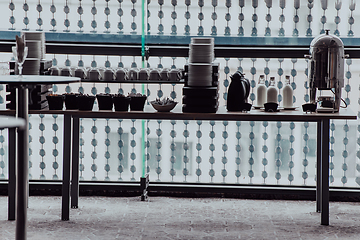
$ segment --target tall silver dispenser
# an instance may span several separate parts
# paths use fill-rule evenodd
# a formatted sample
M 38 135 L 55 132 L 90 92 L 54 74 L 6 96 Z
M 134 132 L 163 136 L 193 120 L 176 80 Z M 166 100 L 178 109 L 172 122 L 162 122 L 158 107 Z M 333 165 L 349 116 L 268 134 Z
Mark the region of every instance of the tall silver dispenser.
M 317 111 L 338 112 L 341 104 L 341 90 L 344 85 L 344 59 L 348 57 L 344 53 L 344 46 L 342 40 L 337 36 L 329 34 L 329 30 L 326 30 L 325 34 L 320 35 L 312 40 L 310 47 L 310 55 L 305 55 L 309 60 L 309 68 L 310 72 L 309 77 L 310 99 L 311 103 L 315 104 L 319 103 L 320 105 Z M 319 95 L 316 99 L 316 94 L 317 90 L 321 90 Z M 323 95 L 324 92 L 330 95 Z

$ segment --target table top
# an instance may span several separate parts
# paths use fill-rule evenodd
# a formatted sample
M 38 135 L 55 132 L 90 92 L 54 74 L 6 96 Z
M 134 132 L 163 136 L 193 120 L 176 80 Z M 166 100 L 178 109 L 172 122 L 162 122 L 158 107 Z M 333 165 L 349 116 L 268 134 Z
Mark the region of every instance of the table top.
M 16 118 L 11 116 L 0 116 L 0 129 L 9 128 L 14 128 L 18 127 L 20 128 L 24 128 L 26 123 L 24 119 L 20 118 Z
M 146 106 L 144 111 L 114 112 L 116 111 L 86 111 L 68 110 L 66 114 L 70 114 L 74 117 L 85 118 L 108 118 L 131 119 L 153 119 L 176 120 L 214 120 L 227 121 L 225 120 L 234 121 L 294 121 L 305 122 L 303 121 L 316 122 L 325 119 L 331 119 L 356 120 L 357 118 L 356 114 L 349 109 L 342 109 L 337 113 L 305 113 L 301 110 L 284 110 L 277 112 L 266 112 L 263 110 L 252 110 L 248 112 L 229 112 L 223 107 L 219 107 L 219 110 L 215 113 L 183 113 L 180 105 L 170 112 L 158 112 L 151 107 L 153 106 Z
M 299 108 L 295 110 L 282 110 L 278 112 L 266 112 L 262 110 L 252 110 L 248 112 L 228 112 L 225 107 L 219 107 L 218 113 L 183 113 L 180 105 L 170 112 L 158 112 L 150 106 L 145 106 L 144 111 L 137 111 L 119 112 L 106 110 L 92 111 L 66 110 L 30 110 L 29 114 L 58 114 L 71 115 L 78 118 L 87 118 L 132 119 L 147 119 L 180 120 L 204 120 L 227 121 L 262 121 L 307 122 L 317 122 L 326 119 L 351 120 L 357 120 L 357 115 L 350 109 L 340 109 L 340 112 L 336 113 L 305 113 Z M 0 115 L 15 115 L 15 110 L 6 110 L 0 111 Z
M 21 85 L 40 84 L 69 83 L 75 82 L 79 82 L 81 79 L 77 77 L 58 76 L 46 75 L 21 75 L 23 76 L 15 75 L 2 75 L 0 78 L 0 83 L 15 85 Z

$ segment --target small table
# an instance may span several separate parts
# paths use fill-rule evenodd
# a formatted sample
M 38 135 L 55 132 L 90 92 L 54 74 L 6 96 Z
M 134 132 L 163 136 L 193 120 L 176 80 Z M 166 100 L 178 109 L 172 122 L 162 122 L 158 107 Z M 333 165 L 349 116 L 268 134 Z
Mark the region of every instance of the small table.
M 23 129 L 25 126 L 25 120 L 23 119 L 13 117 L 9 116 L 0 116 L 0 129 L 9 128 L 18 128 Z
M 17 173 L 16 180 L 17 184 L 16 193 L 16 239 L 26 239 L 27 213 L 28 180 L 28 140 L 29 136 L 27 127 L 18 130 L 17 145 L 18 148 L 17 153 Z M 0 77 L 0 84 L 7 84 L 17 88 L 17 105 L 16 110 L 18 118 L 22 118 L 25 122 L 26 127 L 28 123 L 28 88 L 35 85 L 44 84 L 66 83 L 79 82 L 81 78 L 73 77 L 56 76 L 42 75 L 6 75 Z

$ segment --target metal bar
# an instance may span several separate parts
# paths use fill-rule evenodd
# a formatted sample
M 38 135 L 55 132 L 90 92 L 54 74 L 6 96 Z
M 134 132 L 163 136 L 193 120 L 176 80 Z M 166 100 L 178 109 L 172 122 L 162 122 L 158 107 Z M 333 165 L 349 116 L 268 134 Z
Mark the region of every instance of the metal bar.
M 21 86 L 17 88 L 18 99 L 17 104 L 17 117 L 25 119 L 26 124 L 24 129 L 18 128 L 17 130 L 18 134 L 17 145 L 18 149 L 17 156 L 17 186 L 16 193 L 17 191 L 16 204 L 16 239 L 18 240 L 27 239 L 27 210 L 28 188 L 28 123 L 28 90 L 25 86 Z
M 71 182 L 71 208 L 78 208 L 79 188 L 79 131 L 79 127 L 80 123 L 79 118 L 74 117 L 76 118 L 72 118 L 73 120 L 73 126 L 72 135 L 73 133 L 72 142 L 72 148 L 73 146 L 72 153 L 72 170 L 71 175 L 72 173 Z
M 321 212 L 321 190 L 320 192 L 321 186 L 321 163 L 322 143 L 322 125 L 320 120 L 318 123 L 317 121 L 317 153 L 316 172 L 316 212 Z
M 63 175 L 62 196 L 62 215 L 61 219 L 64 220 L 69 220 L 70 208 L 70 182 L 71 160 L 71 116 L 66 114 L 64 116 L 64 132 L 63 153 Z
M 9 173 L 8 192 L 8 220 L 15 220 L 16 208 L 16 204 L 15 206 L 16 200 L 16 129 L 14 128 L 9 128 L 8 131 L 9 144 L 8 149 L 9 150 L 8 159 L 9 163 L 8 164 Z
M 329 140 L 330 120 L 328 119 L 323 119 L 322 122 L 322 134 L 321 167 L 321 225 L 329 225 Z

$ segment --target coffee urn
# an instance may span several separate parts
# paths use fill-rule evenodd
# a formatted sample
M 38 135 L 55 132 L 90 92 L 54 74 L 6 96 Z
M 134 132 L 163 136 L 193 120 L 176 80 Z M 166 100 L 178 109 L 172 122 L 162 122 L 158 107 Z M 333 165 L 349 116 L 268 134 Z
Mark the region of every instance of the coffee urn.
M 310 48 L 310 55 L 304 56 L 309 59 L 309 79 L 310 101 L 313 104 L 319 104 L 316 111 L 319 112 L 338 112 L 341 104 L 341 90 L 344 86 L 344 59 L 348 57 L 348 56 L 344 54 L 344 46 L 342 40 L 337 36 L 329 34 L 329 30 L 326 30 L 326 33 L 314 38 L 311 43 Z M 317 90 L 319 90 L 319 96 L 316 97 Z

